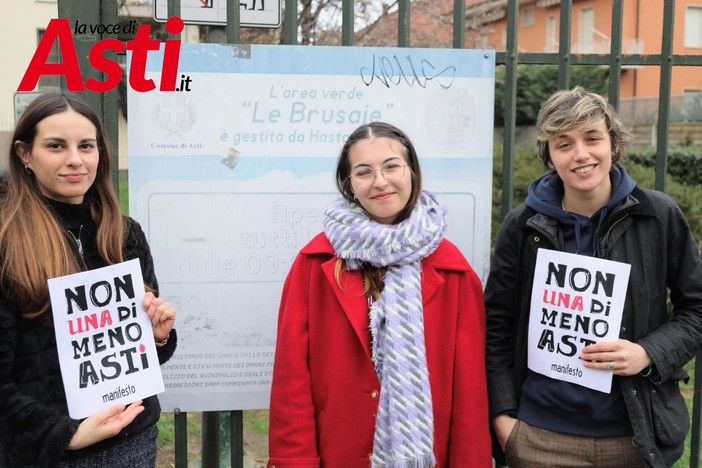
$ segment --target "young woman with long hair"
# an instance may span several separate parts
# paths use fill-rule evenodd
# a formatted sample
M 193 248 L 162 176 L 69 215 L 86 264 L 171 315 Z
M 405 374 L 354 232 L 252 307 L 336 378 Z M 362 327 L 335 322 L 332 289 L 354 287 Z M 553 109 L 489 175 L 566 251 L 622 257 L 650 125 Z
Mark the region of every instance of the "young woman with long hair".
M 127 406 L 117 406 L 80 421 L 69 418 L 59 364 L 47 280 L 136 258 L 140 260 L 147 291 L 143 306 L 151 320 L 160 362 L 166 362 L 176 349 L 175 311 L 168 303 L 154 295 L 158 287 L 151 255 L 144 233 L 135 221 L 122 215 L 111 180 L 111 156 L 102 123 L 94 111 L 75 94 L 47 93 L 36 98 L 21 115 L 12 137 L 7 172 L 3 178 L 0 199 L 0 466 L 72 466 L 149 467 L 155 464 L 156 422 L 161 414 L 158 399 L 153 396 Z
M 481 282 L 459 250 L 443 237 L 446 229 L 445 211 L 432 193 L 422 190 L 422 177 L 416 150 L 404 132 L 388 123 L 374 122 L 357 128 L 347 139 L 337 162 L 336 181 L 342 197 L 325 210 L 324 231 L 302 248 L 287 277 L 280 307 L 270 409 L 270 466 L 379 467 L 383 466 L 440 467 L 458 466 L 491 467 L 484 360 L 484 311 Z

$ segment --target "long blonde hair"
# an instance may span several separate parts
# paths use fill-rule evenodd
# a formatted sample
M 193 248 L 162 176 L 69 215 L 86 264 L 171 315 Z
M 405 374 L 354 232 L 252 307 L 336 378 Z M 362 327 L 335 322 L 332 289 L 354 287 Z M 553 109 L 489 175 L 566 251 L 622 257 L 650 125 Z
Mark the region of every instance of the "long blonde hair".
M 15 129 L 9 151 L 9 166 L 0 203 L 0 255 L 2 259 L 0 274 L 2 285 L 28 318 L 40 316 L 50 308 L 50 302 L 47 279 L 81 271 L 81 264 L 62 227 L 49 208 L 31 171 L 25 169 L 19 153 L 32 150 L 39 122 L 52 115 L 72 110 L 86 117 L 96 128 L 99 157 L 96 178 L 86 195 L 89 201 L 90 216 L 97 226 L 97 248 L 100 255 L 109 265 L 123 261 L 124 224 L 117 197 L 111 179 L 111 156 L 104 128 L 96 113 L 82 100 L 74 95 L 66 93 L 47 93 L 38 97 L 29 105 L 20 118 Z

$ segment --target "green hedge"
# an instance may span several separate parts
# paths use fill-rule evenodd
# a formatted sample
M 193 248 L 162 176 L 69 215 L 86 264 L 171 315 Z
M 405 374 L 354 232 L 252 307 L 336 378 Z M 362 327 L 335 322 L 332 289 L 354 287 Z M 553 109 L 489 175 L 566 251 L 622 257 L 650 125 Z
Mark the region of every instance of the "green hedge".
M 666 177 L 666 192 L 678 203 L 686 217 L 697 242 L 702 241 L 702 172 L 700 154 L 700 148 L 690 147 L 671 149 L 669 156 L 668 169 L 669 173 Z M 527 188 L 530 181 L 545 172 L 539 161 L 535 145 L 523 145 L 517 147 L 515 152 L 514 171 L 513 208 L 523 203 L 527 194 Z M 653 189 L 655 185 L 655 168 L 653 152 L 649 150 L 638 150 L 627 154 L 623 161 L 627 171 L 640 187 Z M 492 233 L 493 241 L 501 222 L 502 172 L 502 146 L 498 144 L 494 148 L 493 171 L 493 194 Z M 680 172 L 680 176 L 674 175 L 673 171 Z M 685 183 L 681 183 L 681 178 L 686 179 Z
M 702 184 L 702 147 L 696 146 L 680 146 L 670 148 L 667 157 L 667 173 L 680 183 L 692 186 L 698 186 Z M 642 148 L 636 148 L 629 151 L 626 157 L 629 161 L 634 162 L 648 168 L 655 167 L 656 148 L 651 147 L 646 147 Z
M 523 126 L 534 125 L 540 108 L 550 95 L 558 90 L 558 65 L 551 65 L 519 64 L 517 68 L 516 111 L 516 126 Z M 599 94 L 606 95 L 608 90 L 608 71 L 600 66 L 586 65 L 572 65 L 570 69 L 570 87 L 583 86 L 588 90 Z M 495 75 L 495 99 L 494 118 L 495 126 L 502 127 L 504 122 L 505 82 L 505 67 L 498 67 Z

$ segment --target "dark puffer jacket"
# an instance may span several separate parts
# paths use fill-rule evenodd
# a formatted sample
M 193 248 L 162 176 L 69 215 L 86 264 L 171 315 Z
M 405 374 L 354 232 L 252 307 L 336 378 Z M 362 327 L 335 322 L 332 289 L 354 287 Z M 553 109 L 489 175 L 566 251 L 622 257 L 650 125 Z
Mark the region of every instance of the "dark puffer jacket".
M 620 334 L 620 338 L 640 344 L 651 357 L 655 371 L 648 379 L 640 375 L 615 378 L 615 383 L 620 386 L 643 461 L 647 466 L 658 467 L 671 466 L 682 454 L 686 434 L 689 428 L 689 416 L 677 382 L 689 380 L 683 367 L 697 352 L 702 341 L 702 261 L 686 220 L 676 203 L 666 195 L 658 192 L 637 188 L 607 215 L 598 244 L 597 257 L 632 264 Z M 563 238 L 557 222 L 523 205 L 512 211 L 506 218 L 498 235 L 485 293 L 487 320 L 487 343 L 486 358 L 491 419 L 502 413 L 516 414 L 522 385 L 527 371 L 527 346 L 530 299 L 537 248 L 562 250 Z M 494 443 L 494 456 L 501 464 L 506 462 L 498 444 Z M 669 318 L 666 307 L 667 287 L 673 306 L 673 315 Z
M 82 450 L 70 451 L 66 449 L 80 422 L 69 417 L 59 364 L 54 330 L 43 321 L 26 319 L 8 297 L 4 287 L 0 297 L 0 467 L 17 467 L 27 465 L 46 467 L 55 465 L 62 461 L 80 458 L 103 450 L 155 424 L 160 415 L 160 406 L 156 395 L 143 400 L 144 411 L 118 435 Z M 154 272 L 153 260 L 144 234 L 137 222 L 129 218 L 124 218 L 127 232 L 123 251 L 125 260 L 139 258 L 145 283 L 157 290 L 158 285 Z M 82 234 L 85 261 L 89 270 L 104 266 L 104 261 L 98 256 L 94 238 L 95 224 L 87 224 Z M 174 328 L 165 347 L 158 348 L 159 359 L 162 364 L 170 358 L 176 348 L 176 336 Z

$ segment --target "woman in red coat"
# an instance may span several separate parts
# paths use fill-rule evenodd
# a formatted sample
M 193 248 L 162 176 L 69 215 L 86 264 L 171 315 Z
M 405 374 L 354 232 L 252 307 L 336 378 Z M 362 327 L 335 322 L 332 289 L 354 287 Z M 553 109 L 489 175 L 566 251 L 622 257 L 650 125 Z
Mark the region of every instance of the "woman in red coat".
M 324 231 L 301 250 L 285 282 L 280 309 L 270 411 L 270 467 L 311 466 L 346 467 L 490 467 L 491 459 L 484 360 L 485 320 L 481 282 L 459 250 L 445 238 L 445 212 L 431 193 L 421 190 L 421 174 L 415 148 L 402 131 L 386 123 L 376 122 L 359 127 L 348 138 L 338 160 L 335 180 L 343 197 L 325 210 Z

